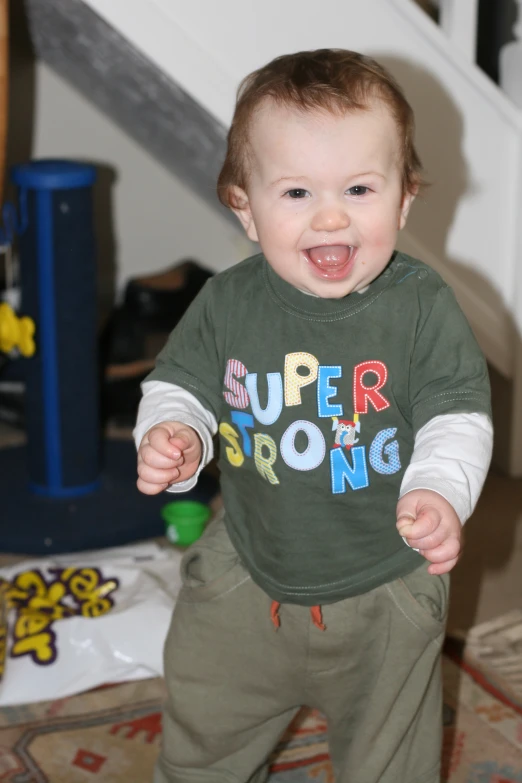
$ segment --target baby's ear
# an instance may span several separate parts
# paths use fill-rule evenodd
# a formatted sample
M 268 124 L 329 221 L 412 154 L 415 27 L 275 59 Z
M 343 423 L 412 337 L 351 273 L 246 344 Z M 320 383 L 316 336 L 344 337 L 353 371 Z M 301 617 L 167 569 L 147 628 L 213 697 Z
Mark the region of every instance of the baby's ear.
M 409 191 L 404 194 L 401 205 L 399 217 L 399 224 L 398 226 L 399 230 L 402 230 L 406 224 L 409 212 L 418 191 L 418 186 L 413 191 Z
M 229 193 L 229 202 L 232 210 L 240 221 L 249 239 L 255 242 L 259 241 L 247 193 L 241 188 L 237 186 L 231 186 Z

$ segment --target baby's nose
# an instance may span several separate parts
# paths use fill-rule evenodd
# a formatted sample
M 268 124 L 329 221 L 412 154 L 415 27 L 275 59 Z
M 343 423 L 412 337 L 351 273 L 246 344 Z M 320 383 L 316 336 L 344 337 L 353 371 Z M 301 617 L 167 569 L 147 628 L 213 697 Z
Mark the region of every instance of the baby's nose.
M 311 226 L 313 230 L 331 232 L 341 230 L 350 226 L 350 218 L 346 209 L 338 205 L 329 205 L 317 210 L 313 217 Z

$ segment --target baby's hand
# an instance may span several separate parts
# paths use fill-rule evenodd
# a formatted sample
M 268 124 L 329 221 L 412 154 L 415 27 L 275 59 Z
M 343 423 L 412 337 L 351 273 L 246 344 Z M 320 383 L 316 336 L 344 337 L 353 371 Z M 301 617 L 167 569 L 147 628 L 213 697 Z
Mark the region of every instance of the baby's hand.
M 143 438 L 138 450 L 138 474 L 137 487 L 142 493 L 151 495 L 158 494 L 172 484 L 184 481 L 192 477 L 197 470 L 201 460 L 202 450 L 200 438 L 194 429 L 182 423 L 166 421 L 152 427 Z
M 418 549 L 420 554 L 433 564 L 427 569 L 430 574 L 443 574 L 449 572 L 456 564 L 461 551 L 462 541 L 462 525 L 455 511 L 449 502 L 437 493 L 429 490 L 415 490 L 405 494 L 399 501 L 397 507 L 397 528 L 400 534 L 412 548 Z

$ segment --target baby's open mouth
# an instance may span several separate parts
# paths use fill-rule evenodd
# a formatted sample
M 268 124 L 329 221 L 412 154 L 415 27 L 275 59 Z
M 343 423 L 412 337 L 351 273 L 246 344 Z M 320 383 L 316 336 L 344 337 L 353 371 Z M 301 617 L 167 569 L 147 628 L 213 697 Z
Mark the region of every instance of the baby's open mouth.
M 356 248 L 352 246 L 339 245 L 323 246 L 325 245 L 307 249 L 306 253 L 311 263 L 320 276 L 332 279 L 337 279 L 343 276 L 349 272 L 356 253 Z

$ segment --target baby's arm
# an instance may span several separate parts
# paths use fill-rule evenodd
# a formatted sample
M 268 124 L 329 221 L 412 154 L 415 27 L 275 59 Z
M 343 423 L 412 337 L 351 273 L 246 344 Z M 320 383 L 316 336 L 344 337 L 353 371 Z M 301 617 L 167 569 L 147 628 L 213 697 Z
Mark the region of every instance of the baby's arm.
M 146 494 L 157 494 L 165 489 L 176 492 L 188 490 L 195 485 L 201 469 L 213 458 L 212 436 L 217 432 L 217 423 L 213 414 L 208 410 L 191 394 L 178 386 L 160 381 L 149 381 L 142 384 L 143 397 L 139 406 L 137 423 L 133 433 L 138 451 L 138 488 Z
M 492 447 L 492 426 L 489 418 L 483 413 L 449 414 L 433 418 L 417 433 L 413 455 L 403 479 L 397 510 L 397 527 L 407 544 L 416 549 L 430 562 L 429 573 L 440 574 L 450 571 L 457 562 L 461 550 L 462 526 L 472 512 L 480 494 L 490 462 Z

